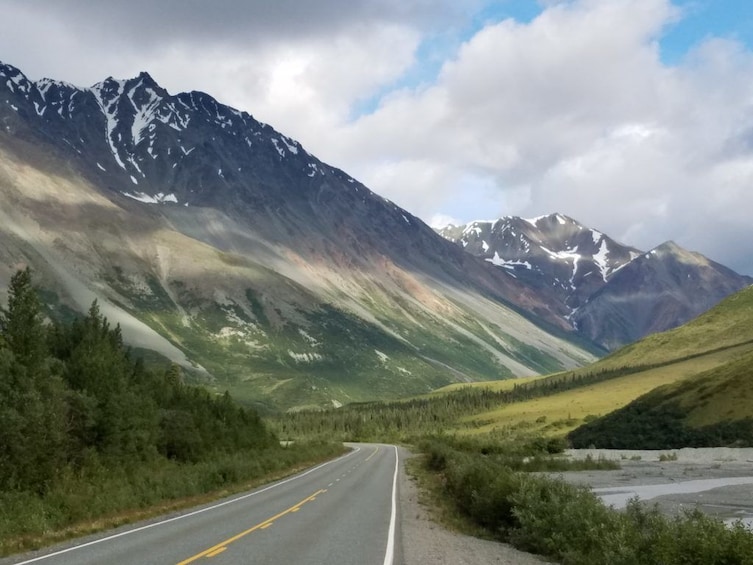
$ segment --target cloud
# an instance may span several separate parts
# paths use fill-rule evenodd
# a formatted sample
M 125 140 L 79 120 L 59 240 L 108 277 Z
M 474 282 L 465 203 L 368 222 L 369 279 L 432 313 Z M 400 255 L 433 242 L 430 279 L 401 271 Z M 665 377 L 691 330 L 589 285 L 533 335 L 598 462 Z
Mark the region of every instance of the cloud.
M 429 222 L 444 216 L 462 221 L 512 214 L 530 217 L 558 210 L 632 245 L 648 249 L 669 238 L 753 275 L 753 257 L 742 242 L 753 240 L 750 187 L 753 183 L 753 56 L 741 44 L 711 37 L 671 67 L 661 61 L 661 39 L 684 14 L 668 0 L 539 0 L 540 14 L 527 23 L 488 17 L 506 2 L 434 0 L 322 0 L 317 2 L 224 0 L 210 3 L 193 0 L 134 1 L 35 0 L 0 0 L 5 25 L 0 40 L 0 57 L 35 78 L 48 76 L 87 86 L 108 76 L 130 77 L 145 69 L 170 91 L 203 90 L 300 140 L 312 153 L 364 181 L 371 188 Z M 426 61 L 439 55 L 447 57 L 443 62 Z
M 465 201 L 487 199 L 482 211 L 531 216 L 560 210 L 627 243 L 648 249 L 670 238 L 724 261 L 743 272 L 753 273 L 753 260 L 740 242 L 753 239 L 753 224 L 744 218 L 753 208 L 750 193 L 753 154 L 752 55 L 734 42 L 712 39 L 697 47 L 679 66 L 667 67 L 660 59 L 658 42 L 663 32 L 679 17 L 676 8 L 664 0 L 586 0 L 553 4 L 527 25 L 509 19 L 484 28 L 463 45 L 454 59 L 445 63 L 437 82 L 425 88 L 395 92 L 373 113 L 344 128 L 339 149 L 377 191 L 428 218 L 443 214 L 458 217 Z

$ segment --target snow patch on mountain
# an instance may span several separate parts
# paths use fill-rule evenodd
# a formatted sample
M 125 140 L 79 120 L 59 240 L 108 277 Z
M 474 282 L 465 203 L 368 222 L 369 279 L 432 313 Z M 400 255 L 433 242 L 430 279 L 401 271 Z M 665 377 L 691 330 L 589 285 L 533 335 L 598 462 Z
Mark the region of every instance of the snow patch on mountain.
M 288 350 L 288 355 L 297 363 L 311 363 L 325 359 L 321 354 L 315 353 L 297 353 L 291 350 Z
M 593 255 L 593 260 L 599 269 L 604 282 L 607 282 L 607 277 L 610 270 L 608 263 L 609 250 L 606 240 L 602 237 L 600 241 L 600 246 L 596 254 Z M 596 244 L 596 237 L 593 238 Z
M 514 260 L 503 260 L 495 250 L 494 257 L 484 259 L 496 266 L 500 267 L 513 268 L 517 266 L 521 266 L 529 270 L 533 267 L 531 265 L 528 261 Z
M 149 97 L 148 101 L 144 104 L 137 103 L 134 99 L 134 93 L 142 86 L 141 82 L 132 87 L 128 92 L 127 96 L 134 108 L 136 112 L 131 129 L 131 133 L 134 146 L 139 144 L 142 139 L 143 132 L 150 124 L 157 106 L 162 102 L 162 98 L 151 88 L 144 88 L 143 90 Z
M 143 203 L 156 204 L 163 204 L 168 202 L 179 203 L 177 197 L 173 194 L 165 194 L 161 192 L 156 194 L 153 196 L 140 192 L 132 193 L 122 192 L 123 195 Z M 133 182 L 137 184 L 137 180 L 132 177 Z

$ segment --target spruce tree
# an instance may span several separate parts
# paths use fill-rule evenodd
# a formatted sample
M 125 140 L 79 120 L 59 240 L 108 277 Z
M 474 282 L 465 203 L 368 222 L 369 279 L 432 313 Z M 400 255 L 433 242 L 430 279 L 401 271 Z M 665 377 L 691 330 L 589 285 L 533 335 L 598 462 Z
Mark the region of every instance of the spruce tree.
M 8 303 L 7 310 L 0 309 L 0 331 L 6 344 L 13 353 L 17 361 L 31 370 L 36 369 L 46 358 L 46 349 L 45 331 L 42 321 L 41 305 L 37 294 L 32 285 L 31 271 L 28 267 L 12 276 L 8 292 Z
M 10 281 L 7 309 L 0 310 L 0 333 L 3 343 L 0 367 L 0 452 L 4 454 L 0 468 L 0 488 L 16 488 L 43 491 L 49 486 L 65 464 L 68 449 L 67 426 L 68 407 L 66 402 L 67 390 L 59 375 L 61 368 L 60 363 L 52 363 L 47 357 L 46 330 L 42 322 L 41 305 L 32 283 L 31 271 L 27 268 L 14 274 Z

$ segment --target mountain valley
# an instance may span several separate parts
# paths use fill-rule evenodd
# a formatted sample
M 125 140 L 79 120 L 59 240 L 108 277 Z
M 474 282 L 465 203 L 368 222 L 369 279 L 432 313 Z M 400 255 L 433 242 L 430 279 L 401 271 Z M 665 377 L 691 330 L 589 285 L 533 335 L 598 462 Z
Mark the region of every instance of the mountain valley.
M 188 379 L 220 391 L 228 389 L 241 400 L 268 409 L 295 409 L 417 394 L 451 383 L 529 376 L 570 369 L 592 362 L 607 349 L 675 324 L 751 280 L 672 246 L 645 255 L 559 214 L 528 220 L 512 218 L 485 225 L 478 223 L 438 235 L 421 220 L 379 196 L 346 173 L 321 162 L 298 143 L 251 117 L 198 92 L 169 95 L 146 72 L 130 80 L 107 79 L 87 89 L 52 80 L 29 81 L 19 69 L 0 63 L 0 280 L 6 282 L 17 268 L 30 265 L 53 318 L 85 311 L 95 298 L 109 321 L 120 324 L 128 344 L 183 365 Z M 649 281 L 636 291 L 634 280 Z
M 58 312 L 85 310 L 95 297 L 110 321 L 120 323 L 130 344 L 154 350 L 187 368 L 195 381 L 229 390 L 242 399 L 284 408 L 335 404 L 421 392 L 452 382 L 537 374 L 577 366 L 593 359 L 594 348 L 571 332 L 557 303 L 444 240 L 421 221 L 378 196 L 347 174 L 321 163 L 293 141 L 267 126 L 200 93 L 169 95 L 144 74 L 128 81 L 109 79 L 87 90 L 50 80 L 31 82 L 16 68 L 0 65 L 0 192 L 4 209 L 2 260 L 4 281 L 19 266 L 31 264 L 46 295 Z

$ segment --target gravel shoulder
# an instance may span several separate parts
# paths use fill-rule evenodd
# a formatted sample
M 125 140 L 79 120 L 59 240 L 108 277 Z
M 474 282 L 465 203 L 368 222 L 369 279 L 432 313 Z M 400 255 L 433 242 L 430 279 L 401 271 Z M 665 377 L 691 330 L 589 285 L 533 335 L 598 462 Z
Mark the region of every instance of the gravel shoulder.
M 547 562 L 541 557 L 520 551 L 507 544 L 481 539 L 450 531 L 433 521 L 429 510 L 419 502 L 419 491 L 416 483 L 405 471 L 405 460 L 412 455 L 402 448 L 400 454 L 402 463 L 399 475 L 400 532 L 402 537 L 402 561 L 397 561 L 405 565 L 482 565 L 486 564 L 507 565 L 540 565 Z

